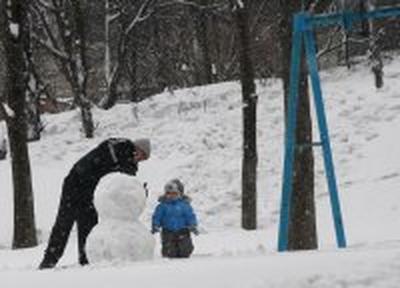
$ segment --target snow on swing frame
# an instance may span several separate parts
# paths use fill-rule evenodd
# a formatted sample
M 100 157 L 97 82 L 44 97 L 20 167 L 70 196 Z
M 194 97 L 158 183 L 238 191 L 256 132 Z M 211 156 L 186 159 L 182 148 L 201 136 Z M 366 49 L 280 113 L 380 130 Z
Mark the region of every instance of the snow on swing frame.
M 288 239 L 290 212 L 290 207 L 292 195 L 293 177 L 294 155 L 296 145 L 295 132 L 297 123 L 298 90 L 302 47 L 304 47 L 313 93 L 320 138 L 319 142 L 312 143 L 312 146 L 321 146 L 323 151 L 324 167 L 327 180 L 336 236 L 336 241 L 339 248 L 346 248 L 346 240 L 342 217 L 331 147 L 318 68 L 316 49 L 316 45 L 313 30 L 320 27 L 339 26 L 343 27 L 347 31 L 352 29 L 354 23 L 373 19 L 381 19 L 391 17 L 400 17 L 400 6 L 394 6 L 381 8 L 366 12 L 345 10 L 339 13 L 319 14 L 314 15 L 309 12 L 301 12 L 294 15 L 293 27 L 291 65 L 289 94 L 288 105 L 288 116 L 285 131 L 285 144 L 284 167 L 282 183 L 282 192 L 279 229 L 278 246 L 278 251 L 287 251 L 288 247 Z

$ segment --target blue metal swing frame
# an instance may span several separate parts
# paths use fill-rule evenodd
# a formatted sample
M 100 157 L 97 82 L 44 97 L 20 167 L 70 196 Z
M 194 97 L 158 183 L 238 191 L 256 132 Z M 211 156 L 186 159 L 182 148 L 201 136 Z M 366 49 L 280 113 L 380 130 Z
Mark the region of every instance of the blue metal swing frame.
M 400 7 L 390 7 L 377 9 L 373 11 L 363 13 L 347 11 L 340 13 L 313 15 L 307 12 L 302 12 L 294 15 L 293 27 L 291 65 L 289 94 L 288 105 L 288 114 L 285 132 L 285 149 L 281 204 L 279 230 L 278 251 L 286 251 L 288 248 L 288 240 L 291 198 L 292 198 L 293 175 L 294 159 L 296 143 L 295 134 L 297 122 L 298 92 L 301 56 L 303 47 L 304 47 L 313 93 L 320 138 L 320 142 L 312 143 L 313 146 L 321 146 L 323 150 L 323 155 L 324 165 L 329 191 L 330 200 L 336 235 L 337 246 L 340 248 L 346 248 L 346 240 L 342 217 L 336 178 L 326 116 L 323 99 L 316 52 L 316 44 L 313 31 L 318 27 L 341 26 L 347 30 L 351 30 L 354 23 L 371 19 L 380 19 L 400 16 Z

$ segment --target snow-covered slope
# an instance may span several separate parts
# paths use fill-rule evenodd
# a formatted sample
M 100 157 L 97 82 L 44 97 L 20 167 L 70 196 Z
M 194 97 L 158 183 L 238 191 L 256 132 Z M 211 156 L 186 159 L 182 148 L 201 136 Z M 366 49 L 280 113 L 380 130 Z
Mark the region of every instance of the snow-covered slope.
M 283 150 L 283 99 L 280 81 L 273 79 L 258 84 L 258 145 L 259 163 L 258 186 L 258 219 L 260 230 L 255 232 L 240 231 L 240 180 L 242 133 L 240 84 L 236 83 L 223 83 L 157 95 L 137 105 L 121 104 L 108 111 L 94 110 L 94 119 L 98 122 L 95 139 L 86 140 L 80 131 L 79 113 L 75 111 L 45 117 L 46 130 L 40 142 L 30 144 L 35 197 L 37 223 L 42 242 L 46 241 L 55 216 L 63 178 L 76 160 L 107 137 L 151 138 L 153 146 L 151 159 L 140 166 L 137 180 L 149 183 L 150 195 L 141 221 L 149 227 L 150 216 L 165 182 L 171 178 L 179 177 L 186 185 L 187 194 L 191 196 L 200 221 L 201 235 L 195 239 L 196 248 L 194 258 L 186 261 L 169 261 L 159 260 L 134 263 L 119 263 L 82 269 L 77 267 L 56 276 L 73 282 L 82 279 L 83 283 L 94 276 L 100 278 L 92 286 L 109 287 L 100 279 L 119 277 L 121 281 L 120 287 L 142 283 L 141 287 L 184 287 L 261 287 L 376 287 L 396 287 L 399 279 L 395 271 L 398 267 L 400 252 L 400 197 L 397 190 L 400 185 L 400 152 L 397 143 L 400 126 L 400 59 L 395 59 L 385 67 L 385 87 L 378 91 L 373 87 L 373 79 L 367 67 L 360 66 L 348 71 L 342 67 L 321 73 L 344 218 L 349 250 L 337 251 L 320 149 L 315 151 L 317 169 L 316 188 L 319 240 L 322 252 L 295 253 L 290 255 L 275 254 L 279 213 Z M 53 285 L 48 273 L 26 272 L 35 268 L 41 256 L 43 246 L 25 251 L 9 251 L 12 234 L 12 194 L 9 160 L 0 162 L 0 248 L 0 278 L 9 280 L 22 272 L 37 283 Z M 69 247 L 62 263 L 75 263 L 75 247 Z M 240 277 L 251 281 L 248 285 L 239 281 Z M 153 274 L 161 277 L 150 280 Z

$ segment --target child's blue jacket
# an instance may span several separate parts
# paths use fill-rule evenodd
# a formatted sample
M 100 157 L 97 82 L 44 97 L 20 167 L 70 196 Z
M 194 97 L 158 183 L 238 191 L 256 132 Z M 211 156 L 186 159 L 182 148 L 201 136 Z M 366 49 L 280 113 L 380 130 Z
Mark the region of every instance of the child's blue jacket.
M 160 201 L 153 214 L 152 219 L 152 227 L 160 227 L 167 230 L 172 231 L 177 231 L 186 228 L 197 226 L 197 221 L 196 216 L 187 198 L 180 198 L 171 200 L 161 196 Z

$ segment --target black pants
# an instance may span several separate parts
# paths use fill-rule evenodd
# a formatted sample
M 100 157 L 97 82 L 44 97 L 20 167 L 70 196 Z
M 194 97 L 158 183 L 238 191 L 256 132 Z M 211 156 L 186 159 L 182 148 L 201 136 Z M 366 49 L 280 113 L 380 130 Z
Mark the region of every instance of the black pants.
M 163 229 L 161 234 L 162 246 L 162 256 L 170 258 L 185 258 L 190 257 L 194 249 L 189 229 L 184 229 L 177 231 L 170 231 Z
M 96 210 L 92 201 L 85 197 L 86 193 L 81 190 L 82 195 L 80 198 L 76 191 L 69 189 L 75 189 L 80 186 L 73 185 L 73 183 L 67 178 L 64 183 L 62 196 L 55 223 L 52 229 L 47 248 L 45 252 L 44 258 L 41 263 L 39 268 L 51 268 L 55 266 L 63 254 L 71 231 L 74 224 L 76 221 L 78 233 L 78 241 L 79 263 L 82 265 L 88 264 L 88 261 L 85 249 L 86 240 L 90 232 L 98 222 L 98 215 Z

